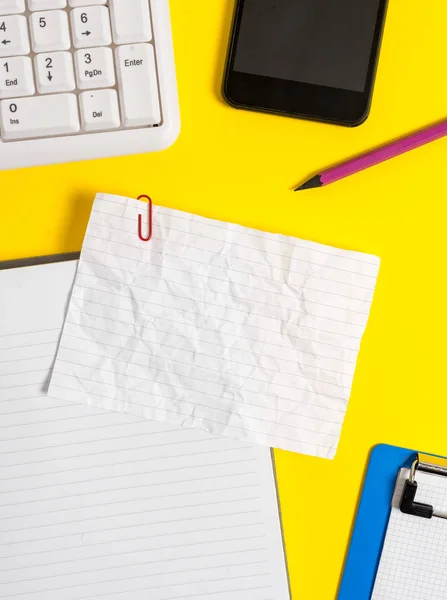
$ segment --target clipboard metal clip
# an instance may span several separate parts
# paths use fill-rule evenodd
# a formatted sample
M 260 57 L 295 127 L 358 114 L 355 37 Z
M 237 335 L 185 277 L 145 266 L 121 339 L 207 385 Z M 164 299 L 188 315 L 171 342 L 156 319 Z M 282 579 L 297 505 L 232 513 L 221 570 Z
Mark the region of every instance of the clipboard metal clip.
M 447 475 L 445 468 L 421 462 L 418 458 L 412 463 L 408 479 L 405 482 L 400 504 L 400 510 L 404 513 L 422 518 L 429 519 L 436 517 L 443 519 L 447 519 L 447 514 L 439 511 L 436 511 L 432 505 L 415 501 L 418 485 L 416 479 L 416 474 L 418 470 L 438 475 Z
M 152 201 L 150 197 L 146 195 L 140 195 L 137 200 L 147 199 L 148 203 L 148 235 L 145 237 L 143 234 L 143 217 L 140 213 L 138 216 L 138 235 L 141 241 L 147 242 L 151 239 L 152 235 L 152 214 L 153 210 Z

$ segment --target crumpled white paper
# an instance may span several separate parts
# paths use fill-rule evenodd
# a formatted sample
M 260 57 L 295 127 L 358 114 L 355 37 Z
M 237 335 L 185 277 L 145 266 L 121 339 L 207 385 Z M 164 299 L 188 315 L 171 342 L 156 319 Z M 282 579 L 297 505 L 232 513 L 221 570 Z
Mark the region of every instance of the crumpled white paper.
M 267 233 L 154 206 L 152 240 L 143 243 L 137 235 L 138 214 L 147 215 L 147 204 L 128 198 L 98 194 L 93 207 L 49 391 L 52 396 L 168 423 L 200 428 L 219 435 L 328 458 L 335 454 L 350 393 L 360 343 L 368 318 L 379 267 L 378 257 L 332 248 L 290 237 Z

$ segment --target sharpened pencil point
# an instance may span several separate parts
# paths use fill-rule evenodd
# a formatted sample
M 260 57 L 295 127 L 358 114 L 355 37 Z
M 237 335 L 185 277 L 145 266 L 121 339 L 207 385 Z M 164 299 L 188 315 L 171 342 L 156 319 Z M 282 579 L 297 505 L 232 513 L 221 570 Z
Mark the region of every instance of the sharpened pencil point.
M 302 184 L 293 191 L 297 191 L 314 188 L 320 187 L 323 185 L 321 179 L 321 175 L 315 175 L 310 179 Z

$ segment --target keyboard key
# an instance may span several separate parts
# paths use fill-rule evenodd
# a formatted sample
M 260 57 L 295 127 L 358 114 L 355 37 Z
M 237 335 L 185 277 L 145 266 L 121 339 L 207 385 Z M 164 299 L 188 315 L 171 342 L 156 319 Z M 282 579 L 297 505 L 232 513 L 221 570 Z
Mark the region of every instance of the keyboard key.
M 106 4 L 107 0 L 69 0 L 69 4 L 72 8 L 88 6 L 95 5 L 102 5 Z
M 35 53 L 44 52 L 49 52 L 59 50 L 68 50 L 71 46 L 67 13 L 61 10 L 48 11 L 33 13 L 30 19 L 31 25 L 31 36 L 33 49 Z
M 114 129 L 120 126 L 120 119 L 117 92 L 114 90 L 106 89 L 108 90 L 101 90 L 85 92 L 80 95 L 80 102 L 82 125 L 84 131 L 96 131 Z
M 110 0 L 111 18 L 112 22 L 113 36 L 115 44 L 128 44 L 142 42 L 150 42 L 152 38 L 151 22 L 150 17 L 148 0 Z
M 159 124 L 161 119 L 156 71 L 155 67 L 154 50 L 151 44 L 121 45 L 116 50 L 116 59 L 123 123 L 125 127 L 152 125 Z
M 67 7 L 67 0 L 28 0 L 28 6 L 30 11 L 39 11 L 55 9 L 61 9 Z
M 0 3 L 0 15 L 8 15 L 18 13 L 23 13 L 25 10 L 25 4 L 24 0 L 2 0 Z
M 35 58 L 35 65 L 37 85 L 38 92 L 42 94 L 71 91 L 75 89 L 75 81 L 72 57 L 71 53 L 67 52 L 57 52 L 55 53 L 38 54 Z
M 72 94 L 57 94 L 59 95 L 38 96 L 8 100 L 1 100 L 0 105 L 1 127 L 2 136 L 3 140 L 12 140 L 69 134 L 78 132 L 80 128 L 76 95 Z
M 0 57 L 28 54 L 30 50 L 28 34 L 27 20 L 25 16 L 17 15 L 13 15 L 0 18 Z
M 79 50 L 75 53 L 75 59 L 77 86 L 81 89 L 85 89 L 111 87 L 115 86 L 115 76 L 113 54 L 112 49 L 105 47 L 95 48 Z
M 35 91 L 32 66 L 32 62 L 30 58 L 21 56 L 22 57 L 11 57 L 2 62 L 0 67 L 1 71 L 0 76 L 0 99 L 22 96 L 34 95 Z
M 78 8 L 71 11 L 71 17 L 73 36 L 73 43 L 76 48 L 81 48 L 110 45 L 112 41 L 110 24 L 109 11 L 105 6 L 90 6 L 85 8 Z

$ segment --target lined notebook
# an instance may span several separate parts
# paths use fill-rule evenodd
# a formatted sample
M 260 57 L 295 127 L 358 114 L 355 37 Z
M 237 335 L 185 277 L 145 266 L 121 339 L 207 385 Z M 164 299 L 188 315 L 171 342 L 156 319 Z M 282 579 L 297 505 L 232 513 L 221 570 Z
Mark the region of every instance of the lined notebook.
M 379 265 L 377 257 L 338 249 L 216 221 L 165 208 L 154 207 L 153 236 L 149 243 L 142 242 L 137 235 L 138 214 L 147 214 L 147 205 L 132 199 L 98 194 L 83 245 L 81 260 L 49 390 L 55 398 L 123 412 L 177 426 L 182 425 L 245 441 L 330 458 L 335 454 L 351 388 L 356 361 L 371 306 Z
M 75 261 L 6 270 L 0 273 L 0 598 L 23 600 L 197 600 L 288 600 L 289 594 L 271 451 L 227 438 L 217 438 L 199 430 L 170 426 L 45 396 L 77 263 Z
M 410 514 L 405 514 L 399 509 L 404 483 L 409 477 L 409 469 L 402 469 L 398 479 L 385 541 L 375 584 L 372 600 L 445 600 L 447 596 L 447 520 L 437 517 L 426 519 Z M 437 512 L 447 514 L 447 477 L 423 472 L 417 472 L 417 489 L 416 502 L 432 505 Z

